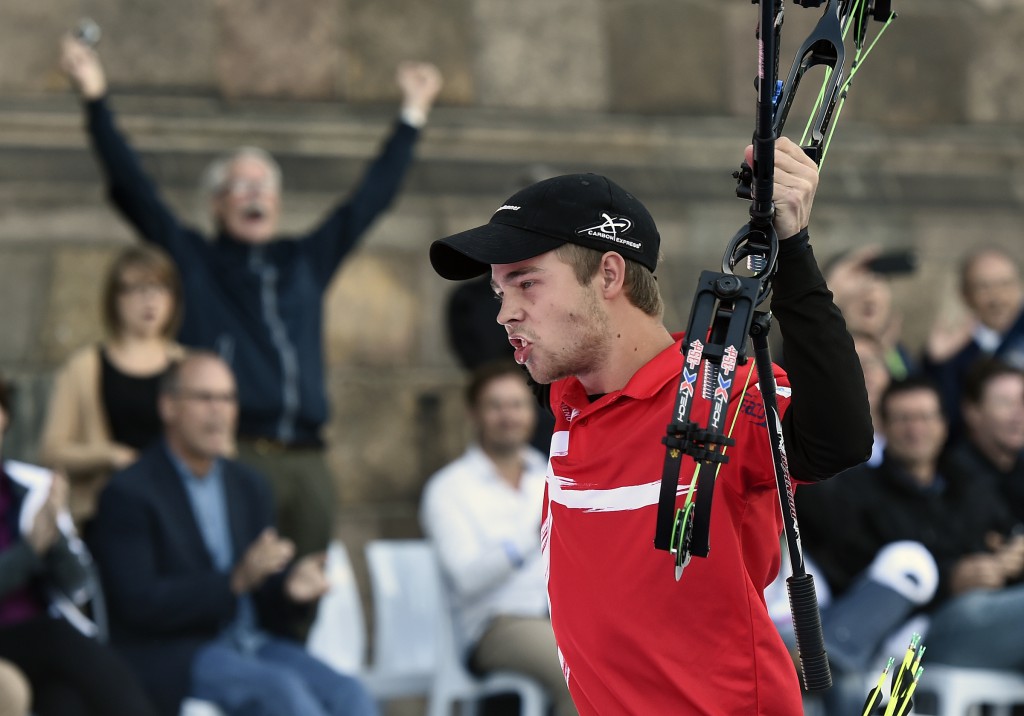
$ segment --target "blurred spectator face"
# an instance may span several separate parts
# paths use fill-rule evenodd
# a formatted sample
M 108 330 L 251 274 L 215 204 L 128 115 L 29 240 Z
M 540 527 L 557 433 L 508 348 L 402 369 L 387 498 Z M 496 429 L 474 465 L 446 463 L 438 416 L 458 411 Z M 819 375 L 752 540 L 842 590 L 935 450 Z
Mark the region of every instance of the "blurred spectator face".
M 989 380 L 982 391 L 981 399 L 976 405 L 968 402 L 964 406 L 964 418 L 969 429 L 972 441 L 987 453 L 995 452 L 1014 455 L 1024 449 L 1024 376 L 1014 373 L 1009 373 L 996 376 Z
M 117 309 L 119 332 L 121 336 L 146 337 L 156 337 L 164 334 L 174 309 L 174 298 L 171 288 L 151 271 L 141 266 L 128 266 L 121 273 L 117 281 Z
M 480 392 L 473 410 L 480 444 L 484 451 L 493 454 L 506 454 L 518 451 L 528 443 L 534 428 L 536 417 L 534 396 L 528 387 L 524 378 L 514 374 L 506 374 L 495 377 L 486 384 Z
M 983 252 L 974 258 L 966 268 L 963 278 L 963 292 L 965 301 L 982 324 L 1000 333 L 1006 333 L 1019 315 L 1024 298 L 1024 291 L 1019 270 L 1015 263 L 1006 256 L 997 252 Z
M 877 341 L 862 335 L 854 335 L 854 344 L 862 369 L 864 376 L 866 390 L 873 415 L 877 415 L 882 394 L 888 386 L 890 381 L 890 375 L 885 362 L 881 346 Z
M 893 304 L 891 288 L 887 280 L 869 271 L 864 271 L 859 277 L 858 290 L 850 295 L 842 307 L 843 314 L 850 331 L 861 331 L 876 337 L 882 336 L 888 327 L 892 317 Z
M 173 393 L 161 395 L 160 410 L 168 442 L 173 450 L 185 460 L 208 461 L 226 454 L 232 448 L 237 416 L 237 396 L 234 378 L 229 368 L 219 359 L 209 356 L 196 356 L 186 359 L 181 367 L 177 389 Z
M 883 430 L 886 440 L 886 453 L 905 466 L 921 465 L 937 461 L 946 437 L 947 430 L 938 395 L 934 390 L 922 388 L 890 394 L 883 406 Z
M 216 224 L 237 240 L 254 244 L 266 243 L 273 238 L 277 230 L 280 207 L 280 189 L 278 176 L 266 162 L 255 156 L 243 154 L 234 159 L 228 167 L 227 174 L 214 199 L 214 215 Z

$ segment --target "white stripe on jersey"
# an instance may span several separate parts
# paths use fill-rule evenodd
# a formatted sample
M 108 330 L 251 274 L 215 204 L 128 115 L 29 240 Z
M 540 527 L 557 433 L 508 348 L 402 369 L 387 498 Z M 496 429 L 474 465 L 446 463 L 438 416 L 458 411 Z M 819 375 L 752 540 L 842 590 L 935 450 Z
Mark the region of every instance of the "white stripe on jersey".
M 572 509 L 578 509 L 588 512 L 607 512 L 635 510 L 658 504 L 661 485 L 660 480 L 638 485 L 630 485 L 606 489 L 572 489 L 576 483 L 572 479 L 555 475 L 549 460 L 547 475 L 548 495 L 550 501 Z M 552 437 L 551 456 L 567 455 L 568 451 L 568 431 L 558 431 Z M 677 496 L 689 492 L 689 483 L 677 485 Z
M 551 501 L 572 509 L 579 509 L 588 512 L 603 512 L 626 511 L 644 508 L 658 503 L 661 484 L 660 480 L 644 484 L 605 489 L 570 489 L 574 482 L 565 478 L 556 476 L 549 472 L 548 477 L 549 497 Z M 677 488 L 677 495 L 686 494 L 689 490 L 689 484 L 679 484 Z

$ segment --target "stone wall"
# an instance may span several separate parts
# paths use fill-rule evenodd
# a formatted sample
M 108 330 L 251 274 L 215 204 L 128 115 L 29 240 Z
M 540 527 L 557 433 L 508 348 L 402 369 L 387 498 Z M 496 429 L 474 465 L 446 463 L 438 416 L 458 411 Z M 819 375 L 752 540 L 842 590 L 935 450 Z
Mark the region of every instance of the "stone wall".
M 719 115 L 747 114 L 753 68 L 756 8 L 743 0 L 521 0 L 513 4 L 481 0 L 296 0 L 287 3 L 268 0 L 181 0 L 172 4 L 156 0 L 38 0 L 8 4 L 0 34 L 0 92 L 40 97 L 61 91 L 63 84 L 54 62 L 56 38 L 87 13 L 103 27 L 102 49 L 116 90 L 216 97 L 228 103 L 246 99 L 298 99 L 365 104 L 387 103 L 397 97 L 391 78 L 397 61 L 416 56 L 438 62 L 448 78 L 443 100 L 450 106 L 582 111 Z M 1024 34 L 1024 8 L 1019 0 L 907 0 L 894 3 L 901 15 L 872 58 L 871 91 L 855 91 L 848 110 L 856 119 L 887 124 L 921 125 L 939 122 L 1010 122 L 1024 119 L 1024 97 L 1016 50 Z M 787 4 L 784 51 L 791 53 L 821 12 Z
M 529 177 L 580 170 L 605 172 L 640 196 L 652 209 L 664 236 L 666 263 L 659 273 L 672 324 L 682 326 L 699 269 L 717 267 L 726 242 L 745 220 L 746 206 L 734 199 L 732 173 L 752 128 L 756 7 L 746 0 L 340 0 L 177 0 L 35 0 L 7 4 L 0 34 L 0 369 L 17 378 L 21 413 L 9 450 L 30 460 L 51 372 L 75 347 L 100 338 L 97 284 L 114 252 L 134 238 L 108 208 L 81 131 L 79 112 L 56 66 L 57 37 L 86 11 L 103 26 L 102 52 L 110 73 L 118 116 L 173 206 L 187 219 L 199 215 L 193 187 L 203 165 L 223 148 L 242 143 L 263 145 L 280 157 L 286 173 L 286 226 L 308 227 L 351 185 L 387 129 L 398 94 L 393 82 L 394 64 L 407 56 L 434 60 L 446 74 L 446 85 L 402 197 L 339 274 L 327 298 L 326 350 L 331 398 L 330 457 L 341 489 L 345 519 L 341 534 L 355 547 L 369 537 L 416 535 L 415 509 L 424 478 L 463 447 L 466 437 L 459 392 L 463 377 L 447 345 L 441 316 L 450 285 L 434 276 L 424 256 L 429 240 L 486 220 L 493 208 Z M 937 306 L 955 306 L 954 266 L 964 249 L 985 242 L 1002 243 L 1024 259 L 1019 222 L 1024 194 L 1024 80 L 1018 70 L 1024 11 L 1022 0 L 895 1 L 900 14 L 859 75 L 825 166 L 812 229 L 820 256 L 869 242 L 919 249 L 920 271 L 894 283 L 910 345 L 920 346 Z M 784 65 L 819 14 L 789 3 Z

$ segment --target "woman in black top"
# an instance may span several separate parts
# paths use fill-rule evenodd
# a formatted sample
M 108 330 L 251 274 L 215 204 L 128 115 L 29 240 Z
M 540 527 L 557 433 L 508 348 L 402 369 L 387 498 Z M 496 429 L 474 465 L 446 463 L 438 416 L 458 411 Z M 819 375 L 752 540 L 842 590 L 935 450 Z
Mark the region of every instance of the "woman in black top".
M 132 463 L 137 453 L 161 434 L 156 398 L 158 382 L 173 361 L 180 359 L 184 351 L 173 339 L 182 317 L 180 281 L 172 261 L 159 249 L 149 246 L 131 246 L 120 253 L 107 274 L 103 292 L 103 315 L 108 337 L 98 345 L 87 346 L 73 355 L 57 376 L 42 437 L 40 455 L 46 465 L 64 470 L 71 481 L 70 503 L 73 516 L 80 525 L 93 515 L 97 495 L 111 473 Z

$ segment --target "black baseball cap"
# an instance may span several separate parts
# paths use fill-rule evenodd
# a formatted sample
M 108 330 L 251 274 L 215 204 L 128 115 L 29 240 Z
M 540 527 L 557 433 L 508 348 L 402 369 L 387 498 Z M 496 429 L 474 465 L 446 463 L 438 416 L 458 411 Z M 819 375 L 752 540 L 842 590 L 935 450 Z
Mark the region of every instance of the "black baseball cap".
M 444 278 L 454 280 L 469 279 L 488 272 L 492 264 L 515 263 L 553 250 L 566 243 L 574 243 L 604 252 L 614 251 L 641 264 L 653 272 L 656 268 L 660 247 L 660 237 L 652 217 L 640 201 L 606 177 L 594 174 L 573 174 L 546 179 L 522 189 L 504 202 L 485 225 L 434 241 L 430 248 L 430 261 L 436 272 Z

